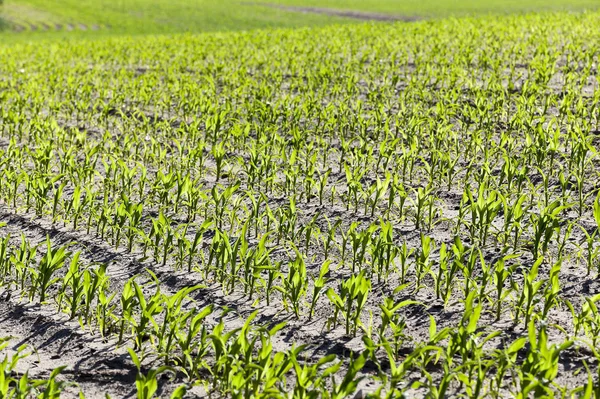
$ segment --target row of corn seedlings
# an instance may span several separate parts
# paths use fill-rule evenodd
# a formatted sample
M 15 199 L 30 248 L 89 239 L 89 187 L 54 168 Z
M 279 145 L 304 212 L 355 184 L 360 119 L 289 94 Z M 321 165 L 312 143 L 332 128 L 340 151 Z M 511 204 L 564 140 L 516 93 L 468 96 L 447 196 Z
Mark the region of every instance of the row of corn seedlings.
M 327 356 L 314 363 L 310 361 L 303 346 L 295 347 L 288 351 L 280 352 L 273 349 L 272 338 L 286 325 L 258 326 L 253 322 L 256 312 L 245 319 L 241 327 L 232 329 L 227 327 L 228 311 L 211 306 L 199 307 L 192 297 L 202 286 L 184 288 L 172 294 L 164 293 L 158 280 L 151 272 L 149 281 L 141 284 L 139 276 L 129 279 L 120 292 L 111 292 L 105 265 L 84 265 L 80 259 L 80 252 L 72 253 L 65 247 L 53 247 L 48 238 L 43 256 L 37 256 L 38 249 L 23 238 L 20 245 L 10 244 L 10 235 L 2 239 L 3 262 L 1 270 L 1 287 L 20 293 L 22 299 L 44 302 L 51 291 L 54 295 L 54 305 L 71 319 L 77 319 L 82 327 L 107 339 L 112 338 L 116 345 L 132 345 L 128 350 L 138 372 L 136 383 L 139 398 L 152 398 L 157 391 L 157 375 L 169 371 L 184 375 L 187 383 L 173 393 L 173 397 L 183 397 L 188 386 L 201 384 L 212 394 L 246 397 L 271 397 L 275 395 L 287 395 L 288 390 L 313 395 L 333 389 L 339 393 L 333 397 L 343 397 L 354 392 L 356 377 L 364 362 L 363 358 L 353 361 L 350 371 L 343 374 L 341 381 L 336 381 L 343 363 L 334 356 Z M 44 397 L 56 398 L 63 385 L 53 381 L 61 369 L 57 369 L 49 381 L 29 381 L 25 375 L 18 388 L 11 390 L 14 380 L 9 378 L 12 368 L 6 368 L 6 392 L 25 398 L 40 386 L 44 387 Z M 319 380 L 310 382 L 310 389 L 304 385 L 295 386 L 294 380 L 303 381 L 304 373 L 310 370 Z M 14 367 L 20 355 L 5 360 L 7 367 Z M 146 359 L 159 366 L 144 373 Z

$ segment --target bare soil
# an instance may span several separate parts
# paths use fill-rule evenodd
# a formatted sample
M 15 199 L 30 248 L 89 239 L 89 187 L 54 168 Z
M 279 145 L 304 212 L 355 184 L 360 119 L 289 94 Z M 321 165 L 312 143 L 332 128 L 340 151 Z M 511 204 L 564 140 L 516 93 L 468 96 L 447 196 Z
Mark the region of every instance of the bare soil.
M 320 14 L 339 17 L 370 21 L 402 21 L 409 22 L 423 19 L 416 16 L 403 16 L 379 13 L 366 12 L 362 11 L 337 9 L 317 7 L 288 6 L 270 3 L 260 3 L 242 3 L 249 5 L 262 6 L 280 9 L 295 12 Z

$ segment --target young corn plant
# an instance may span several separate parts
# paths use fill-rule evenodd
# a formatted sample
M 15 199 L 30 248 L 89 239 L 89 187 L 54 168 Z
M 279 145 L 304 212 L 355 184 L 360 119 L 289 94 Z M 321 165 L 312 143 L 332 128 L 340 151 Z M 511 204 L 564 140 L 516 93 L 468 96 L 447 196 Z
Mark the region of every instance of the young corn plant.
M 361 315 L 371 289 L 371 282 L 365 276 L 366 272 L 364 271 L 352 276 L 339 284 L 339 295 L 333 288 L 329 288 L 326 294 L 335 309 L 331 322 L 335 328 L 337 324 L 338 315 L 341 313 L 345 321 L 345 330 L 347 335 L 352 333 L 355 337 L 358 327 L 363 325 L 361 321 Z
M 416 279 L 415 290 L 419 291 L 422 287 L 421 283 L 423 278 L 430 273 L 432 266 L 431 255 L 435 248 L 435 241 L 429 236 L 425 235 L 421 232 L 421 243 L 420 248 L 417 248 L 416 257 L 416 262 L 415 269 Z
M 391 298 L 388 297 L 379 306 L 381 310 L 381 323 L 378 329 L 378 334 L 379 342 L 385 346 L 387 344 L 393 349 L 393 353 L 398 354 L 401 346 L 407 338 L 405 331 L 407 324 L 406 318 L 399 314 L 399 311 L 407 306 L 420 304 L 419 302 L 412 300 L 407 300 L 396 302 Z M 402 291 L 398 288 L 404 288 L 402 285 L 395 290 L 397 292 Z
M 164 354 L 170 356 L 164 360 L 168 360 L 172 357 L 172 363 L 180 369 L 189 379 L 193 379 L 205 369 L 210 369 L 206 358 L 211 346 L 209 337 L 210 332 L 205 319 L 212 314 L 214 309 L 212 305 L 198 310 L 194 310 L 187 313 L 182 320 L 185 324 L 189 321 L 189 328 L 185 329 L 181 329 L 176 332 L 177 336 L 177 349 L 179 350 L 172 354 Z
M 600 313 L 597 304 L 600 300 L 600 293 L 591 297 L 585 297 L 581 310 L 576 316 L 574 321 L 575 327 L 575 335 L 581 329 L 585 334 L 586 337 L 590 344 L 592 350 L 598 350 L 598 344 L 600 337 Z
M 302 302 L 306 295 L 308 287 L 308 280 L 305 260 L 303 255 L 295 248 L 295 259 L 289 263 L 287 276 L 281 278 L 282 285 L 274 288 L 282 294 L 284 306 L 287 310 L 290 305 L 297 319 L 300 317 L 301 307 Z
M 398 257 L 399 249 L 394 243 L 393 228 L 392 224 L 388 222 L 381 222 L 379 235 L 375 237 L 370 247 L 373 274 L 374 272 L 377 276 L 378 283 L 388 278 L 393 271 L 395 259 Z
M 319 298 L 325 285 L 328 281 L 327 274 L 329 273 L 329 269 L 331 262 L 329 259 L 322 264 L 319 275 L 313 282 L 313 288 L 311 298 L 309 314 L 309 320 L 311 320 L 314 314 L 314 311 L 317 304 Z
M 441 210 L 436 205 L 436 197 L 433 188 L 429 187 L 424 188 L 420 187 L 416 190 L 413 190 L 415 195 L 415 199 L 409 198 L 413 204 L 414 208 L 414 217 L 415 229 L 419 230 L 424 229 L 430 232 L 432 228 L 437 222 L 441 216 Z
M 59 313 L 62 309 L 63 300 L 66 304 L 68 313 L 71 319 L 74 319 L 77 315 L 84 299 L 85 290 L 84 283 L 84 271 L 81 270 L 81 265 L 79 261 L 81 252 L 78 252 L 72 257 L 68 271 L 62 281 L 62 286 L 58 295 Z
M 515 291 L 520 292 L 515 309 L 514 319 L 518 324 L 521 313 L 525 316 L 524 323 L 525 327 L 529 325 L 535 311 L 535 307 L 541 300 L 542 287 L 546 284 L 547 281 L 543 279 L 538 279 L 538 274 L 539 268 L 545 260 L 541 257 L 535 261 L 530 270 L 524 274 L 524 281 L 522 289 L 515 288 Z
M 189 295 L 204 287 L 199 285 L 197 286 L 183 288 L 171 296 L 162 294 L 163 310 L 162 316 L 163 318 L 162 323 L 159 322 L 153 323 L 152 339 L 154 340 L 153 344 L 156 348 L 157 353 L 164 357 L 167 364 L 169 363 L 170 355 L 174 350 L 177 338 L 177 334 L 179 330 L 184 330 L 190 317 L 194 315 L 195 309 L 189 312 L 183 311 L 183 306 L 190 301 Z
M 136 395 L 137 399 L 150 399 L 154 398 L 156 393 L 158 390 L 158 383 L 157 379 L 158 375 L 171 370 L 166 366 L 162 366 L 156 369 L 151 369 L 146 375 L 142 371 L 142 366 L 141 361 L 134 350 L 128 347 L 128 351 L 131 358 L 138 371 L 136 375 L 136 380 L 135 382 L 137 394 Z
M 305 346 L 292 347 L 289 353 L 289 361 L 293 368 L 294 381 L 293 390 L 293 397 L 302 398 L 318 397 L 327 385 L 329 378 L 340 369 L 341 365 L 339 363 L 335 364 L 336 356 L 332 354 L 319 359 L 315 364 L 309 364 L 301 360 L 300 356 L 305 349 Z
M 512 292 L 510 284 L 507 283 L 515 271 L 518 267 L 517 263 L 510 266 L 506 266 L 506 261 L 513 257 L 504 257 L 495 263 L 492 278 L 496 293 L 495 301 L 494 305 L 495 309 L 496 320 L 499 321 L 502 315 L 503 305 Z
M 550 345 L 547 330 L 547 326 L 543 324 L 536 328 L 535 321 L 531 320 L 528 325 L 528 329 L 529 349 L 525 359 L 521 366 L 517 371 L 520 380 L 521 394 L 526 395 L 530 394 L 536 396 L 549 395 L 552 391 L 552 383 L 558 374 L 559 366 L 559 357 L 561 353 L 573 345 L 573 341 L 568 340 Z
M 48 235 L 46 239 L 46 253 L 40 262 L 38 268 L 31 268 L 32 279 L 32 283 L 29 296 L 32 301 L 36 295 L 39 295 L 39 300 L 42 304 L 45 302 L 49 287 L 60 281 L 60 277 L 54 277 L 55 273 L 63 267 L 66 260 L 70 255 L 66 247 L 52 248 L 52 244 Z
M 152 326 L 157 324 L 155 317 L 163 312 L 164 308 L 163 295 L 160 290 L 160 284 L 156 278 L 156 276 L 152 276 L 156 287 L 154 294 L 147 299 L 146 295 L 142 287 L 134 279 L 133 284 L 134 295 L 139 312 L 138 317 L 133 317 L 130 322 L 133 327 L 135 347 L 138 350 L 142 348 L 144 342 L 152 336 L 150 329 Z
M 555 234 L 560 234 L 560 213 L 570 206 L 565 205 L 561 205 L 560 201 L 556 200 L 546 207 L 541 210 L 540 214 L 531 214 L 530 219 L 533 229 L 533 237 L 531 245 L 531 251 L 534 258 L 545 255 L 548 251 L 548 247 L 552 239 Z

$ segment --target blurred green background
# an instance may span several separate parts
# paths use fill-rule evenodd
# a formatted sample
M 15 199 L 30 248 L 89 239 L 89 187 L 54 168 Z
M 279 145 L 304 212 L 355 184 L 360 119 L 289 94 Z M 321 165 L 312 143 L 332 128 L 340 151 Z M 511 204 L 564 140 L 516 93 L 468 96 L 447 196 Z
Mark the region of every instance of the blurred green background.
M 284 7 L 317 7 L 382 13 L 405 17 L 433 18 L 454 15 L 563 10 L 567 9 L 576 11 L 599 8 L 600 0 L 375 0 L 269 0 L 263 1 L 241 0 L 5 0 L 0 7 L 0 29 L 3 33 L 4 41 L 10 40 L 11 35 L 44 36 L 100 36 L 118 34 L 157 34 L 187 32 L 207 32 L 279 27 L 317 26 L 326 24 L 355 22 L 355 20 L 325 14 L 300 12 L 289 10 Z

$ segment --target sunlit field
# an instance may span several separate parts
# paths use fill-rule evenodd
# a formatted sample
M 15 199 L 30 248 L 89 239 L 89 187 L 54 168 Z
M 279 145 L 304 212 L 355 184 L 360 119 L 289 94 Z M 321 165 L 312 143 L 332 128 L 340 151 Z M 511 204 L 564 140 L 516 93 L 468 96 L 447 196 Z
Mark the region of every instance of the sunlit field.
M 0 398 L 251 398 L 546 397 L 591 398 L 599 396 L 600 296 L 599 77 L 600 13 L 588 2 L 503 3 L 447 2 L 293 2 L 266 5 L 205 2 L 210 12 L 191 7 L 192 2 L 55 2 L 6 1 L 0 55 Z M 414 21 L 369 20 L 381 15 L 419 15 Z M 343 16 L 322 11 L 344 8 L 357 15 Z

